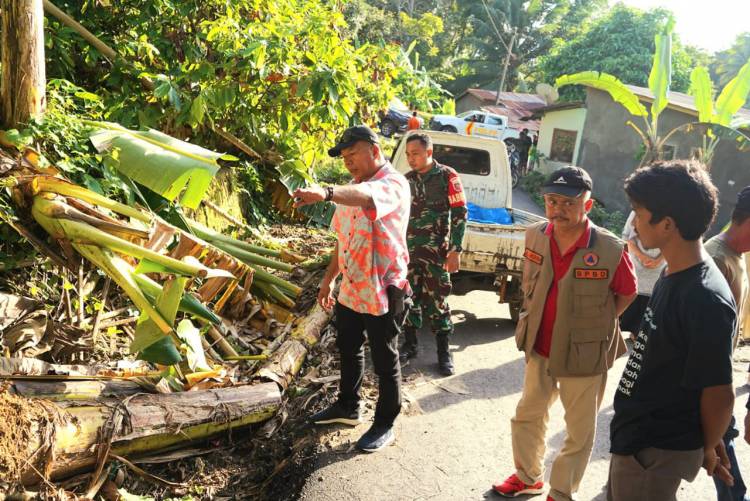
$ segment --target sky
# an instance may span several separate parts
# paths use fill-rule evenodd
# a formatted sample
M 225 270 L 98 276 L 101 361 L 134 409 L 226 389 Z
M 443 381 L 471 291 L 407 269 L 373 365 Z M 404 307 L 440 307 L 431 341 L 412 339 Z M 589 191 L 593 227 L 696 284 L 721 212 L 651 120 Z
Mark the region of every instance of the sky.
M 650 9 L 656 7 L 662 7 L 673 12 L 676 19 L 675 30 L 679 35 L 680 40 L 687 44 L 696 46 L 706 50 L 710 53 L 727 49 L 731 46 L 739 33 L 750 31 L 750 0 L 710 0 L 709 2 L 696 0 L 621 0 L 624 4 L 643 9 Z M 610 0 L 610 4 L 614 4 L 617 0 Z

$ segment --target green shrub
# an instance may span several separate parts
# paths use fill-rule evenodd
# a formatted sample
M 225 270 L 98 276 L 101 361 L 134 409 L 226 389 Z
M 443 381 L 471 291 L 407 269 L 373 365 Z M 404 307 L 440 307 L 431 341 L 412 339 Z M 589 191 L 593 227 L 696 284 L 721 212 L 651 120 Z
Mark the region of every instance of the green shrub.
M 531 195 L 540 193 L 541 187 L 544 181 L 545 177 L 541 172 L 537 171 L 533 171 L 521 178 L 520 183 L 522 189 Z
M 610 211 L 599 205 L 595 202 L 593 207 L 589 214 L 590 220 L 596 224 L 607 229 L 619 237 L 622 233 L 625 223 L 627 219 L 627 215 L 617 210 Z
M 326 184 L 339 185 L 348 183 L 352 179 L 351 175 L 344 165 L 343 161 L 338 159 L 326 158 L 315 167 L 314 172 L 315 179 L 322 184 Z

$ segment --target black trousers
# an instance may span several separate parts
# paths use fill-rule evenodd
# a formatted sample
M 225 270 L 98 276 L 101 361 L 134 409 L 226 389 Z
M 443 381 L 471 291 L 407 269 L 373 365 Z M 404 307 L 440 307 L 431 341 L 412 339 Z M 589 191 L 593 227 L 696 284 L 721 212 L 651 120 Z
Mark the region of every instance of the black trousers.
M 360 392 L 364 376 L 365 360 L 364 342 L 368 339 L 375 373 L 378 377 L 379 393 L 374 419 L 375 423 L 388 426 L 392 425 L 401 409 L 401 371 L 397 347 L 397 341 L 400 330 L 391 313 L 378 316 L 356 312 L 337 302 L 336 307 L 337 346 L 340 352 L 341 364 L 341 374 L 339 390 L 339 403 L 348 410 L 356 410 L 361 398 Z

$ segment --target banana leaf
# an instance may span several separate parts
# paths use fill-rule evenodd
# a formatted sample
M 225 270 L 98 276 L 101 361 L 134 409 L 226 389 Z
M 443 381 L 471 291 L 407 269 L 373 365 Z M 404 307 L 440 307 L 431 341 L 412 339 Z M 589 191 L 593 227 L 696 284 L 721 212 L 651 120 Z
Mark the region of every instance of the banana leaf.
M 99 152 L 118 150 L 116 167 L 120 172 L 169 200 L 173 202 L 184 189 L 181 199 L 181 204 L 189 208 L 197 208 L 200 202 L 205 195 L 211 181 L 219 169 L 217 159 L 234 160 L 235 157 L 214 152 L 196 145 L 173 138 L 156 130 L 140 131 L 132 131 L 115 124 L 103 122 L 86 122 L 97 130 L 89 138 Z
M 713 99 L 713 87 L 708 70 L 704 67 L 695 67 L 690 75 L 691 84 L 689 92 L 694 97 L 694 103 L 699 114 L 699 122 L 706 123 L 712 121 L 714 116 Z
M 150 361 L 167 365 L 177 363 L 173 360 L 181 361 L 181 357 L 172 339 L 163 333 L 147 313 L 142 312 L 137 324 L 133 341 L 130 347 L 131 353 L 141 352 L 158 341 L 162 343 L 156 353 L 147 352 L 146 356 L 153 357 Z M 184 277 L 177 276 L 169 280 L 164 287 L 156 302 L 156 308 L 164 320 L 173 325 L 175 321 L 180 302 L 183 296 L 188 279 Z M 169 342 L 160 340 L 167 338 Z M 143 352 L 139 355 L 142 359 Z
M 728 126 L 730 125 L 734 116 L 742 107 L 746 101 L 750 92 L 750 59 L 739 71 L 737 75 L 727 84 L 721 92 L 716 101 L 716 122 L 721 125 Z
M 199 329 L 194 326 L 190 320 L 184 318 L 177 326 L 176 331 L 177 335 L 183 342 L 187 346 L 186 359 L 187 364 L 191 371 L 209 371 L 213 368 L 206 362 L 205 354 L 202 343 L 202 336 Z
M 655 50 L 652 67 L 648 81 L 649 87 L 654 97 L 651 107 L 651 125 L 652 131 L 656 134 L 659 115 L 668 104 L 668 94 L 671 81 L 671 35 L 674 25 L 674 20 L 670 19 L 665 26 L 662 31 L 655 35 Z
M 214 312 L 202 303 L 195 297 L 195 296 L 189 294 L 184 294 L 179 306 L 179 311 L 190 314 L 205 320 L 214 325 L 221 325 L 221 318 L 217 316 Z M 142 291 L 144 295 L 153 301 L 160 295 L 163 289 L 161 285 L 144 275 L 138 273 L 134 273 L 133 278 Z
M 635 116 L 647 117 L 648 113 L 636 94 L 631 91 L 624 83 L 612 75 L 605 73 L 594 71 L 586 71 L 570 75 L 564 75 L 558 78 L 555 83 L 556 87 L 579 84 L 589 86 L 607 92 L 612 98 L 616 102 L 622 105 L 630 113 Z

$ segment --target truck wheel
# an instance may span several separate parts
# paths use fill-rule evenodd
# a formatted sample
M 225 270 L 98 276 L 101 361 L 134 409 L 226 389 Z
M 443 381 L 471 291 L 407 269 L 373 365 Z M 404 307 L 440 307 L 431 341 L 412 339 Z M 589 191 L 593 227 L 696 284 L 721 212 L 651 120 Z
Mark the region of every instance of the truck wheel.
M 390 120 L 385 120 L 381 122 L 380 129 L 381 133 L 384 137 L 389 138 L 395 133 L 396 127 L 394 123 Z
M 457 133 L 457 129 L 453 126 L 448 125 L 444 126 L 439 130 L 446 132 Z

